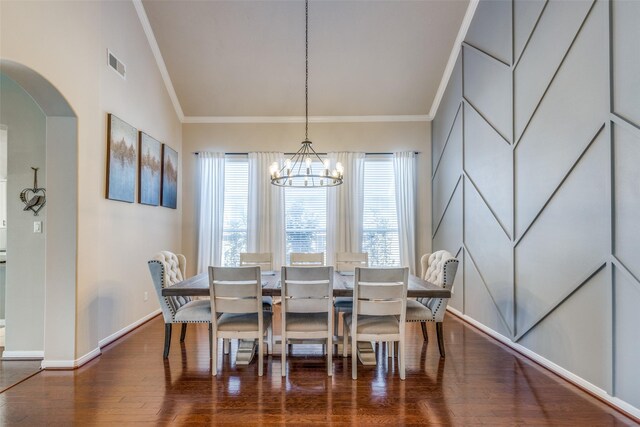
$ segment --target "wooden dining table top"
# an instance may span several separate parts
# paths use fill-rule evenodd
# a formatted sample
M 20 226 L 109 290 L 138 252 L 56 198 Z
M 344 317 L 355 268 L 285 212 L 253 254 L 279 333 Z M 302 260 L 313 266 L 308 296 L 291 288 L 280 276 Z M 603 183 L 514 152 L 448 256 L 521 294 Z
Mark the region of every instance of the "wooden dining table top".
M 165 288 L 161 291 L 163 296 L 209 296 L 209 280 L 208 273 L 202 273 L 171 286 Z M 451 291 L 424 280 L 414 275 L 409 275 L 408 291 L 407 296 L 414 298 L 418 297 L 437 298 L 451 298 Z M 333 291 L 334 296 L 339 297 L 348 297 L 353 295 L 353 284 L 354 278 L 353 274 L 334 272 Z M 262 292 L 263 296 L 281 296 L 280 279 L 280 271 L 264 271 L 262 275 Z

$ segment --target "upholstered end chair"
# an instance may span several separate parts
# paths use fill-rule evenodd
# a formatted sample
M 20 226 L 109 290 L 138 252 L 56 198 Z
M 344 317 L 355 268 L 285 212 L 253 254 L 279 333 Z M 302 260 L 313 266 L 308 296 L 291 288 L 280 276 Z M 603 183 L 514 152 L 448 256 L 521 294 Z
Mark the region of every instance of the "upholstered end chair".
M 185 280 L 186 260 L 184 256 L 167 251 L 161 251 L 148 262 L 150 272 L 163 315 L 165 326 L 164 358 L 168 357 L 170 347 L 172 324 L 177 323 L 182 324 L 180 342 L 184 341 L 186 334 L 186 327 L 188 323 L 208 323 L 211 329 L 211 309 L 209 300 L 194 300 L 190 297 L 176 296 L 162 296 L 162 290 Z
M 443 322 L 449 298 L 420 298 L 416 300 L 408 300 L 407 305 L 406 322 L 420 322 L 424 340 L 428 341 L 426 322 L 435 322 L 438 344 L 441 357 L 445 357 L 443 329 Z M 423 255 L 421 259 L 422 273 L 422 278 L 427 281 L 443 288 L 450 290 L 452 289 L 459 262 L 452 254 L 444 250 L 432 253 Z

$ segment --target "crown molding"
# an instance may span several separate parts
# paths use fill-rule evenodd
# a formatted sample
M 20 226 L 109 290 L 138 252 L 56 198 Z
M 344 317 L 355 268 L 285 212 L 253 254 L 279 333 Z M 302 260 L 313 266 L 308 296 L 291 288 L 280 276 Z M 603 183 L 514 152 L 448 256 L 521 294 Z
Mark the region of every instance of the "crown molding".
M 270 124 L 295 123 L 305 123 L 305 116 L 188 116 L 184 118 L 183 123 L 220 124 L 257 124 L 261 123 Z M 426 122 L 432 120 L 428 115 L 370 115 L 366 116 L 309 116 L 309 123 L 353 123 L 376 122 Z
M 457 60 L 458 55 L 460 51 L 462 43 L 466 37 L 469 28 L 479 2 L 479 0 L 471 0 L 466 11 L 451 52 L 437 92 L 428 115 L 432 118 L 435 116 L 449 81 Z
M 134 6 L 143 29 L 148 41 L 157 65 L 176 113 L 180 121 L 184 122 L 185 117 L 167 69 L 158 44 L 149 21 L 145 10 L 141 0 L 132 0 Z

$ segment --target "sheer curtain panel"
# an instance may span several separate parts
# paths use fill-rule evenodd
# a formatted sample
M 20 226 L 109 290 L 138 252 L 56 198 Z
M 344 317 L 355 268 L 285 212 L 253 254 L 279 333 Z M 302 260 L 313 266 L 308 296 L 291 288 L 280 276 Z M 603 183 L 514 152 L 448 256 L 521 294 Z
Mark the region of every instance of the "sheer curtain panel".
M 225 158 L 224 153 L 218 153 L 200 152 L 198 156 L 198 166 L 200 190 L 199 204 L 198 237 L 198 260 L 197 265 L 198 273 L 206 272 L 209 266 L 220 266 L 222 257 L 222 247 L 224 212 L 224 180 Z
M 408 266 L 411 274 L 415 274 L 415 263 L 416 259 L 415 252 L 416 220 L 416 190 L 417 186 L 416 169 L 416 156 L 414 152 L 400 152 L 394 154 L 393 158 L 396 190 L 396 201 L 399 232 L 400 261 L 402 266 Z
M 248 154 L 249 169 L 248 206 L 247 216 L 248 232 L 248 252 L 272 253 L 273 257 L 272 261 L 274 269 L 279 269 L 284 262 L 284 201 L 282 188 L 271 184 L 269 177 L 269 167 L 274 161 L 281 165 L 285 154 L 277 152 L 252 152 Z
M 345 171 L 344 183 L 336 187 L 327 188 L 327 265 L 334 265 L 336 252 L 362 252 L 363 206 L 364 168 L 365 153 L 336 152 L 328 154 L 332 169 L 338 161 L 343 164 Z

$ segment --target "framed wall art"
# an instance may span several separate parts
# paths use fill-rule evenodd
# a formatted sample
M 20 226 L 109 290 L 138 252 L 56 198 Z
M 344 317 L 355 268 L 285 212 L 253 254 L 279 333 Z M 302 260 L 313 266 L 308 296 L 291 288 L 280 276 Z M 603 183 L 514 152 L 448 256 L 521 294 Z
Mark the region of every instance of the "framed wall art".
M 177 207 L 177 190 L 178 168 L 178 153 L 166 144 L 163 144 L 162 169 L 162 189 L 161 206 L 176 209 Z
M 137 129 L 112 114 L 109 114 L 107 124 L 107 146 L 108 144 L 107 163 L 106 196 L 108 199 L 133 203 L 135 199 L 136 171 L 137 161 Z
M 160 204 L 162 171 L 162 143 L 141 131 L 139 133 L 139 157 L 138 202 L 142 204 L 157 206 Z

